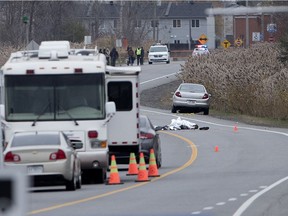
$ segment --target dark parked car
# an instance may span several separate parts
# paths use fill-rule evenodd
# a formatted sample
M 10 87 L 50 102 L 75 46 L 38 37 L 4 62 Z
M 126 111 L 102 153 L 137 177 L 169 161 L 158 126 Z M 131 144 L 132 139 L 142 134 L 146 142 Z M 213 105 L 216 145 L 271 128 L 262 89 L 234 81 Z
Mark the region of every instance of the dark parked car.
M 150 153 L 150 149 L 153 147 L 156 160 L 157 167 L 160 168 L 162 164 L 161 145 L 159 134 L 158 134 L 153 125 L 148 117 L 144 115 L 140 115 L 140 131 L 141 147 L 141 151 L 144 153 L 145 161 L 148 165 L 149 161 Z

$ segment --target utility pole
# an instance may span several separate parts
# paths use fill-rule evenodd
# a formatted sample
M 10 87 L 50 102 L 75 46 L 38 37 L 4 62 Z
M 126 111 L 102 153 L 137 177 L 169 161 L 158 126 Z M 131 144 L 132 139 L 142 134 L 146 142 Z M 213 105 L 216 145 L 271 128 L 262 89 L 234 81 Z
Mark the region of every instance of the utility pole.
M 250 39 L 249 34 L 249 17 L 247 12 L 246 14 L 246 48 L 250 47 L 249 46 Z M 248 8 L 248 0 L 246 0 L 246 8 Z
M 153 39 L 155 43 L 156 40 L 156 1 L 154 4 L 154 9 L 153 24 Z
M 120 3 L 120 9 L 119 14 L 120 18 L 119 27 L 119 31 L 121 40 L 122 40 L 124 36 L 123 33 L 123 1 L 121 0 Z

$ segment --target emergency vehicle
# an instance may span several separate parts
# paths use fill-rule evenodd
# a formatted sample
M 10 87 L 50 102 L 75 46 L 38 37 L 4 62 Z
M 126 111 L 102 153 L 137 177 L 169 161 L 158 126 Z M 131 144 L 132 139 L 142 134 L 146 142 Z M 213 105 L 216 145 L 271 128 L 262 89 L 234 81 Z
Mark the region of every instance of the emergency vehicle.
M 20 131 L 62 131 L 68 136 L 72 143 L 78 142 L 83 143 L 83 148 L 77 150 L 81 161 L 82 176 L 94 182 L 103 183 L 106 178 L 109 165 L 109 159 L 111 154 L 119 155 L 119 163 L 122 158 L 127 158 L 131 152 L 139 153 L 140 149 L 139 130 L 139 75 L 141 68 L 137 66 L 131 67 L 115 67 L 106 65 L 106 57 L 95 49 L 71 49 L 69 41 L 45 41 L 40 44 L 39 50 L 25 51 L 20 51 L 13 53 L 1 69 L 1 114 L 5 145 L 14 133 Z

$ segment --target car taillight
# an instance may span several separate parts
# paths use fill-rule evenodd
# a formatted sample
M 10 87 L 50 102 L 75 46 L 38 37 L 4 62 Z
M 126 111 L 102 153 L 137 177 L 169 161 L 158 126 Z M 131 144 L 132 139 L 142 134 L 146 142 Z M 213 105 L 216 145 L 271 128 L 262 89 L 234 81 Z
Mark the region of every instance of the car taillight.
M 66 155 L 64 151 L 60 149 L 56 152 L 51 153 L 49 159 L 52 160 L 57 160 L 66 159 Z
M 95 138 L 99 137 L 98 136 L 98 132 L 96 131 L 88 131 L 88 136 L 90 139 Z
M 155 136 L 153 134 L 149 133 L 145 133 L 141 132 L 140 135 L 140 139 L 151 139 Z
M 203 99 L 207 99 L 209 96 L 206 92 L 202 98 Z
M 178 97 L 182 97 L 180 92 L 176 92 L 175 95 Z
M 19 155 L 15 154 L 11 153 L 13 152 L 9 152 L 5 155 L 4 160 L 6 162 L 17 162 L 21 161 L 21 159 Z

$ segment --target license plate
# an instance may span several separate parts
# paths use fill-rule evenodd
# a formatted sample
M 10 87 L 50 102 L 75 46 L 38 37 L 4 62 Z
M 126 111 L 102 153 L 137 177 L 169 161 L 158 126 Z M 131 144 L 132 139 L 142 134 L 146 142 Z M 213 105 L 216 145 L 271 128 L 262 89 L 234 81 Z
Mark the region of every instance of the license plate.
M 190 104 L 195 104 L 197 102 L 194 100 L 187 100 L 187 103 Z
M 27 169 L 27 173 L 30 174 L 34 174 L 43 173 L 43 166 L 39 165 L 35 166 L 28 166 Z

